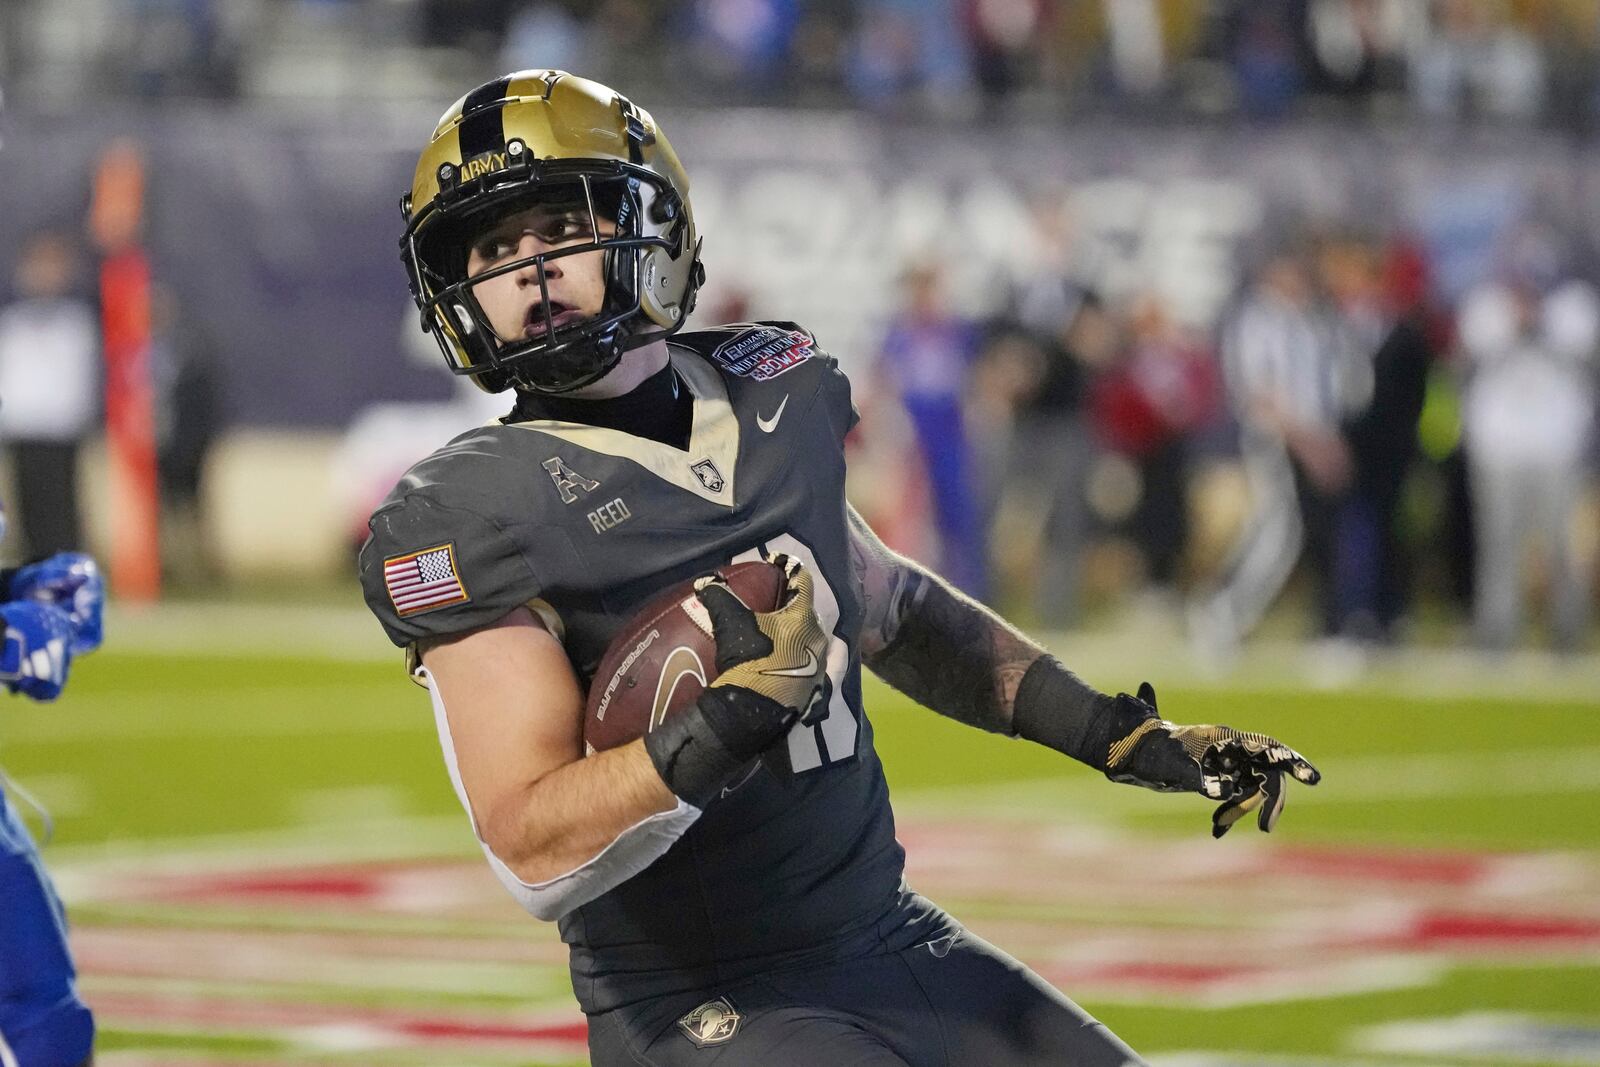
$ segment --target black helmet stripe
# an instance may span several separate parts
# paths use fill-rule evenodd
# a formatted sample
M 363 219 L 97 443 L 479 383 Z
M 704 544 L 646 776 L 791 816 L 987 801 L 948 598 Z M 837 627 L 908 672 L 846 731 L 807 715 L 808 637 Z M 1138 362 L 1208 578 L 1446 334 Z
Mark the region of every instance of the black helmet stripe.
M 459 133 L 460 158 L 464 162 L 484 153 L 502 150 L 505 146 L 502 102 L 511 81 L 510 77 L 503 77 L 479 87 L 467 96 L 462 107 L 463 118 Z

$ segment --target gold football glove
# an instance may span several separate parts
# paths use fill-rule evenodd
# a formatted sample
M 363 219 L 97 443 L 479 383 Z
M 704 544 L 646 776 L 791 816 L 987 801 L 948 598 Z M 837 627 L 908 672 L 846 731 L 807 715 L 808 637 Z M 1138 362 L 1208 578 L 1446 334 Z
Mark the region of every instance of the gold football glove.
M 783 569 L 786 581 L 776 610 L 756 613 L 744 604 L 719 576 L 698 578 L 694 588 L 712 623 L 718 675 L 685 714 L 670 718 L 644 736 L 645 747 L 665 783 L 675 794 L 702 809 L 720 795 L 724 785 L 759 756 L 780 776 L 788 770 L 787 749 L 778 743 L 797 720 L 812 723 L 827 713 L 826 658 L 828 638 L 814 612 L 812 578 L 797 559 L 777 554 L 768 560 Z
M 1303 756 L 1270 736 L 1217 725 L 1178 726 L 1157 716 L 1154 688 L 1147 682 L 1141 684 L 1136 698 L 1120 693 L 1116 700 L 1141 705 L 1146 717 L 1125 736 L 1113 740 L 1108 754 L 1106 774 L 1109 779 L 1165 792 L 1196 792 L 1222 803 L 1213 814 L 1213 837 L 1220 838 L 1233 824 L 1255 811 L 1260 830 L 1270 833 L 1284 808 L 1283 775 L 1286 771 L 1305 785 L 1316 785 L 1321 775 Z
M 756 613 L 743 604 L 720 576 L 708 576 L 695 581 L 696 594 L 710 615 L 717 649 L 716 662 L 718 673 L 709 688 L 736 686 L 759 694 L 793 710 L 803 719 L 819 710 L 816 706 L 825 675 L 828 640 L 813 609 L 813 578 L 797 558 L 779 554 L 768 561 L 784 570 L 785 582 L 776 611 Z

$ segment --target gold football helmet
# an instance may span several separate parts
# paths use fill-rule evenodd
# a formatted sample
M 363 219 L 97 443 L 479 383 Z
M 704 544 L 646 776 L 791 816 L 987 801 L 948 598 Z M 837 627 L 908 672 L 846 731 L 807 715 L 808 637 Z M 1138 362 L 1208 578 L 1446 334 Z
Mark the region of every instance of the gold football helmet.
M 615 366 L 625 351 L 676 331 L 690 314 L 703 275 L 685 171 L 651 116 L 609 87 L 556 70 L 525 70 L 488 82 L 460 98 L 441 118 L 419 160 L 411 187 L 400 203 L 407 225 L 400 246 L 424 329 L 435 336 L 452 371 L 469 376 L 491 393 L 512 386 L 550 393 L 566 392 L 597 380 Z M 556 327 L 544 289 L 543 326 L 512 342 L 497 337 L 471 287 L 495 276 L 535 266 L 542 290 L 546 260 L 603 250 L 606 294 L 599 315 Z M 509 213 L 549 202 L 588 211 L 590 240 L 496 266 L 467 280 L 468 245 L 482 229 Z M 599 220 L 615 225 L 613 235 L 603 235 Z

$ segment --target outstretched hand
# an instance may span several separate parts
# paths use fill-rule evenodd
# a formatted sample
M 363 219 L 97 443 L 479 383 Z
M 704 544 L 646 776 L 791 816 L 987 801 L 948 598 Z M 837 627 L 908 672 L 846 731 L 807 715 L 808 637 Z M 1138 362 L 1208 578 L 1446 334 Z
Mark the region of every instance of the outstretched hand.
M 1110 745 L 1106 773 L 1111 780 L 1167 792 L 1195 792 L 1222 802 L 1213 815 L 1213 837 L 1220 838 L 1236 822 L 1255 811 L 1259 828 L 1266 833 L 1274 828 L 1284 806 L 1283 772 L 1306 785 L 1316 785 L 1321 775 L 1302 755 L 1268 735 L 1242 732 L 1222 725 L 1179 726 L 1158 717 L 1154 688 L 1146 681 L 1135 696 L 1120 694 L 1116 700 L 1136 704 L 1145 717 L 1136 728 Z

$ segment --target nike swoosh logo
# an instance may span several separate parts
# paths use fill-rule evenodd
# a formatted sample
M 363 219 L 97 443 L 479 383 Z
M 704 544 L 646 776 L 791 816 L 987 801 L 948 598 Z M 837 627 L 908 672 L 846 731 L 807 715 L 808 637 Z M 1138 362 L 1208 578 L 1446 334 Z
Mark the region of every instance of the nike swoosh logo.
M 698 655 L 689 647 L 679 646 L 668 655 L 662 666 L 654 699 L 649 727 L 652 729 L 664 721 L 668 708 L 679 685 L 686 679 L 695 679 L 703 689 L 707 681 L 705 668 Z
M 752 761 L 750 768 L 739 781 L 731 785 L 723 787 L 721 795 L 724 799 L 729 796 L 751 780 L 760 766 L 759 761 Z
M 781 677 L 809 677 L 815 673 L 820 662 L 814 651 L 808 648 L 806 652 L 807 660 L 803 665 L 791 668 L 779 670 L 768 670 L 761 672 L 763 675 Z
M 766 433 L 772 433 L 776 427 L 785 409 L 789 395 L 786 394 L 778 408 L 770 418 L 762 418 L 758 411 L 756 419 L 759 428 Z

